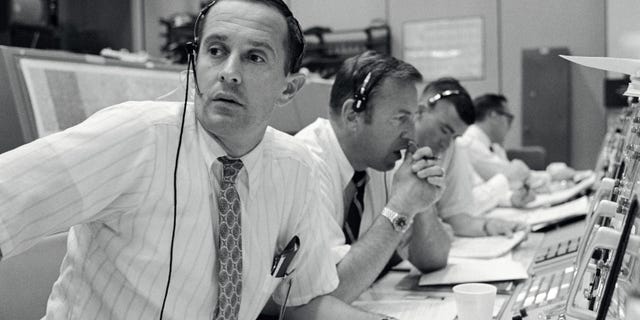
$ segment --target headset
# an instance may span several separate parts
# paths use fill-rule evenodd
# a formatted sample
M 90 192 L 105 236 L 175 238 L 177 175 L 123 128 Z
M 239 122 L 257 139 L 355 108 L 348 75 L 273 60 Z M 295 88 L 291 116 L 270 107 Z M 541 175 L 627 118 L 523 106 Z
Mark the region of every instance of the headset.
M 427 100 L 428 103 L 431 107 L 435 106 L 436 102 L 440 100 L 449 96 L 457 95 L 461 94 L 459 90 L 445 90 L 444 92 L 438 93 L 431 97 Z
M 354 102 L 352 105 L 352 109 L 357 113 L 359 113 L 366 110 L 367 106 L 366 103 L 372 90 L 376 84 L 382 77 L 381 75 L 375 75 L 372 71 L 367 73 L 361 84 L 358 89 L 354 93 Z M 354 68 L 357 63 L 357 59 L 354 64 Z
M 194 22 L 193 37 L 193 41 L 187 42 L 186 47 L 187 53 L 189 58 L 187 68 L 187 78 L 190 68 L 192 70 L 196 93 L 200 96 L 202 95 L 201 91 L 200 91 L 197 79 L 196 69 L 195 67 L 197 59 L 200 42 L 198 34 L 199 27 L 201 22 L 204 18 L 208 12 L 219 0 L 213 0 L 206 5 L 206 6 L 202 8 Z
M 197 53 L 199 45 L 199 40 L 197 34 L 200 22 L 217 0 L 213 0 L 202 9 L 198 15 L 194 23 L 194 41 L 186 43 L 187 57 L 188 55 L 186 81 L 184 102 L 179 135 L 178 146 L 177 145 L 173 182 L 173 192 L 174 204 L 172 230 L 170 245 L 169 269 L 167 282 L 160 312 L 159 319 L 162 320 L 170 285 L 172 269 L 175 235 L 177 216 L 177 178 L 179 158 L 184 130 L 185 119 L 186 115 L 189 89 L 189 76 L 190 70 L 192 70 L 196 93 L 200 96 L 202 95 L 198 85 L 195 66 L 197 57 Z
M 366 102 L 367 98 L 371 85 L 370 86 L 372 74 L 373 73 L 369 72 L 364 79 L 359 89 L 354 92 L 354 102 L 352 105 L 353 110 L 358 113 L 364 111 L 366 108 Z

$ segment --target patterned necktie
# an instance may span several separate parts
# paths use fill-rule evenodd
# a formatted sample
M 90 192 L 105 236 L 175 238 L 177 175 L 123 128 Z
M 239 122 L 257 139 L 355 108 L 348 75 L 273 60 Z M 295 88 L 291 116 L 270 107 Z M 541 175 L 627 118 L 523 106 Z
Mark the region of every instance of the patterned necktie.
M 345 213 L 345 220 L 343 230 L 345 237 L 346 243 L 350 244 L 356 241 L 358 237 L 361 219 L 364 208 L 363 197 L 365 189 L 365 185 L 368 179 L 367 171 L 356 171 L 346 189 L 345 193 L 346 197 L 345 200 L 348 201 L 350 194 L 353 194 L 352 199 L 348 206 L 345 205 L 346 212 Z
M 241 227 L 241 214 L 240 199 L 236 187 L 236 179 L 242 168 L 243 164 L 241 160 L 224 157 L 217 158 L 223 165 L 223 173 L 218 200 L 219 217 L 218 278 L 219 285 L 217 311 L 214 319 L 218 320 L 227 319 L 238 319 L 242 286 L 242 250 Z

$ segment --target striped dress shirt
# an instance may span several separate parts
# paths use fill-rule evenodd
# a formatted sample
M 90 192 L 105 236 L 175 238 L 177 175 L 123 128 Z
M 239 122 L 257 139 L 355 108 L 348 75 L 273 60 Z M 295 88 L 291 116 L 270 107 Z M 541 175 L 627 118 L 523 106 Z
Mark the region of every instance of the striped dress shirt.
M 158 319 L 167 281 L 173 212 L 173 175 L 182 107 L 182 103 L 164 102 L 129 102 L 99 111 L 81 124 L 0 155 L 0 247 L 5 259 L 26 250 L 44 236 L 70 227 L 66 255 L 47 305 L 46 319 Z M 283 302 L 287 287 L 285 282 L 270 275 L 273 259 L 295 234 L 299 236 L 302 246 L 289 269 L 293 280 L 288 305 L 304 304 L 314 297 L 335 290 L 338 282 L 335 266 L 327 257 L 327 245 L 318 238 L 324 236 L 322 212 L 317 212 L 317 173 L 307 149 L 292 138 L 269 127 L 261 143 L 241 159 L 245 165 L 237 181 L 241 204 L 243 251 L 243 288 L 239 319 L 255 319 L 271 295 L 276 302 Z M 200 125 L 190 104 L 187 110 L 178 174 L 177 201 L 178 211 L 170 288 L 164 313 L 166 319 L 211 319 L 215 310 L 218 290 L 216 263 L 217 258 L 218 218 L 216 198 L 222 166 L 215 158 L 226 154 Z

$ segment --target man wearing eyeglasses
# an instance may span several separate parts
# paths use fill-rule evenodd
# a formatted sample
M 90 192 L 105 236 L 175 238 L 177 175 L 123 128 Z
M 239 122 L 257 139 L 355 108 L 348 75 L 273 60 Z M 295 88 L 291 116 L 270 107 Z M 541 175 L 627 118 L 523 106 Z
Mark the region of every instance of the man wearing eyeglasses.
M 437 200 L 441 192 L 443 170 L 436 165 L 429 148 L 415 149 L 413 141 L 414 131 L 413 117 L 417 108 L 417 83 L 423 78 L 413 66 L 392 57 L 368 51 L 345 61 L 338 71 L 331 91 L 329 119 L 320 118 L 295 135 L 304 142 L 317 157 L 321 180 L 320 201 L 333 218 L 329 223 L 333 232 L 326 240 L 334 250 L 340 283 L 333 295 L 347 302 L 354 301 L 384 270 L 406 257 L 423 272 L 445 267 L 451 242 L 446 232 L 435 216 L 422 213 Z M 395 175 L 386 173 L 399 164 Z M 406 148 L 404 160 L 400 160 Z
M 493 181 L 497 189 L 506 189 L 508 184 L 509 193 L 501 198 L 499 204 L 521 207 L 533 199 L 532 194 L 526 191 L 532 189 L 539 192 L 546 192 L 550 181 L 569 179 L 575 174 L 575 170 L 561 163 L 554 163 L 548 166 L 547 170 L 541 171 L 530 170 L 525 163 L 518 159 L 508 160 L 503 146 L 505 138 L 511 126 L 514 116 L 511 111 L 505 96 L 498 94 L 488 93 L 478 97 L 473 101 L 477 117 L 475 124 L 470 126 L 464 134 L 462 141 L 466 144 L 470 160 L 475 172 L 485 182 Z M 485 202 L 490 199 L 497 200 L 496 196 L 491 198 L 488 191 L 487 197 L 480 200 Z M 503 192 L 492 192 L 496 194 L 506 194 Z
M 472 181 L 473 171 L 464 148 L 453 142 L 458 137 L 464 133 L 468 126 L 474 123 L 476 117 L 472 101 L 466 89 L 454 78 L 440 78 L 428 84 L 425 88 L 419 101 L 419 110 L 415 120 L 416 134 L 416 141 L 419 146 L 427 146 L 440 157 L 441 164 L 445 171 L 445 185 L 443 195 L 432 208 L 442 220 L 451 226 L 455 235 L 477 237 L 475 236 L 508 235 L 526 226 L 518 223 L 499 219 L 489 219 L 473 216 L 474 210 Z
M 467 129 L 459 142 L 466 147 L 474 172 L 475 196 L 476 207 L 479 212 L 484 212 L 497 206 L 507 206 L 522 207 L 534 199 L 535 195 L 529 189 L 531 172 L 525 163 L 518 159 L 509 161 L 502 146 L 513 121 L 514 117 L 504 96 L 497 94 L 485 94 L 474 99 L 474 105 L 476 116 L 476 122 Z

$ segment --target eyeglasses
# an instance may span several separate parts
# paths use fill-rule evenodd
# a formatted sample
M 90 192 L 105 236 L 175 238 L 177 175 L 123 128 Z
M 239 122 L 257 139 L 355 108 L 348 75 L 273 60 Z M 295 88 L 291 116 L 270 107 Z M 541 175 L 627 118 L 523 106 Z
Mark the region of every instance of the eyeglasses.
M 436 94 L 428 99 L 427 101 L 430 106 L 434 106 L 436 102 L 446 97 L 454 95 L 459 95 L 461 91 L 457 90 L 446 90 L 444 91 Z
M 508 112 L 500 110 L 495 110 L 496 113 L 503 116 L 507 118 L 508 124 L 511 125 L 515 117 L 514 115 Z

